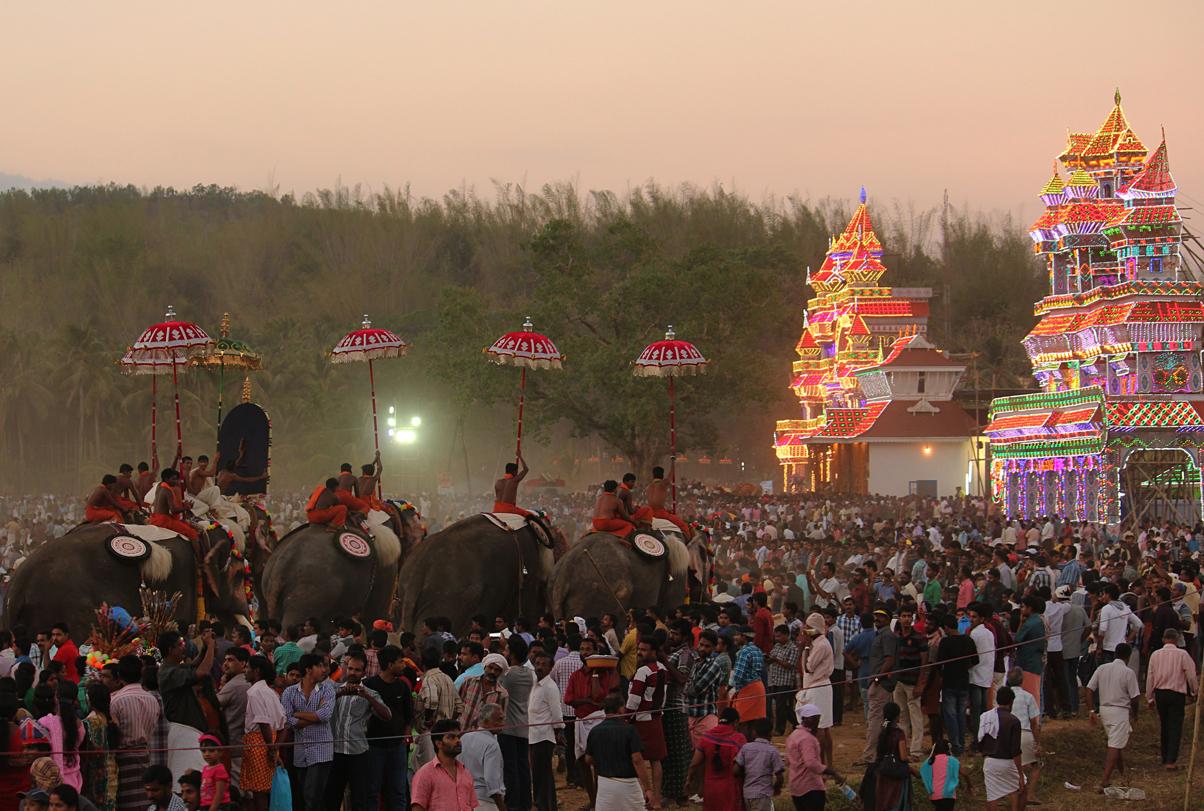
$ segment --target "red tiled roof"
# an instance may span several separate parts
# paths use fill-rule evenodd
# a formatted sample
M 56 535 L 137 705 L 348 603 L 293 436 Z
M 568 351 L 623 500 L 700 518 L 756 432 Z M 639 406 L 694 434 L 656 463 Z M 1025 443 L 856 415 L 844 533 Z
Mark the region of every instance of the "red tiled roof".
M 824 381 L 826 375 L 822 372 L 808 372 L 796 376 L 792 381 L 789 388 L 794 389 L 805 386 L 813 386 L 818 385 Z
M 865 202 L 861 202 L 843 232 L 835 239 L 831 251 L 847 252 L 860 248 L 870 251 L 879 252 L 883 249 L 876 234 Z
M 1092 135 L 1088 133 L 1073 133 L 1067 132 L 1067 145 L 1060 157 L 1064 159 L 1070 156 L 1080 156 L 1092 139 Z
M 965 410 L 952 401 L 932 402 L 931 406 L 937 409 L 937 413 L 913 412 L 907 410 L 915 406 L 915 402 L 903 401 L 891 401 L 870 427 L 863 431 L 858 438 L 864 439 L 970 437 L 976 429 L 976 422 Z
M 1083 152 L 1083 157 L 1101 157 L 1113 154 L 1122 136 L 1129 128 L 1119 101 L 1119 94 L 1117 100 L 1111 112 L 1097 131 Z
M 1149 205 L 1126 208 L 1109 220 L 1108 227 L 1123 225 L 1167 224 L 1178 223 L 1182 221 L 1175 205 L 1171 204 L 1164 205 Z
M 889 403 L 874 403 L 862 408 L 839 408 L 827 409 L 825 426 L 814 436 L 829 438 L 850 438 L 858 436 L 871 427 L 885 409 Z
M 1165 137 L 1142 169 L 1124 191 L 1144 193 L 1144 196 L 1170 195 L 1177 188 L 1170 172 Z

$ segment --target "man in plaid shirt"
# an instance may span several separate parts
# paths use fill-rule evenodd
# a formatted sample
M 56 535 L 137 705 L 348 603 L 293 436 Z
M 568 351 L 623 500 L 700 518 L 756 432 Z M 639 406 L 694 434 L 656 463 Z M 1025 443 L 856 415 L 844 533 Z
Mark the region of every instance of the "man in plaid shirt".
M 836 624 L 843 633 L 843 638 L 847 643 L 862 630 L 861 619 L 857 613 L 856 604 L 852 597 L 846 597 L 842 603 L 843 613 L 836 618 Z M 840 668 L 843 669 L 843 662 L 839 662 Z
M 788 625 L 782 624 L 774 628 L 774 644 L 767 657 L 768 665 L 768 686 L 770 715 L 774 725 L 774 735 L 784 735 L 788 719 L 792 728 L 796 726 L 794 712 L 795 693 L 797 689 L 797 677 L 799 653 L 798 647 L 791 638 Z
M 719 690 L 727 683 L 731 660 L 725 654 L 715 652 L 720 639 L 713 630 L 702 630 L 697 645 L 698 657 L 684 692 L 685 710 L 687 714 L 692 743 L 696 746 L 702 735 L 718 723 L 717 703 Z

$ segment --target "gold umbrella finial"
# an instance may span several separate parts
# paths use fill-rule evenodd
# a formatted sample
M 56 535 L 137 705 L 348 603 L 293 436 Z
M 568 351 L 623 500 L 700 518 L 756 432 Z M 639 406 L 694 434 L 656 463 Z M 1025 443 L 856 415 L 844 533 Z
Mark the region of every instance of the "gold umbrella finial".
M 222 316 L 220 328 L 220 337 L 224 338 L 228 338 L 230 333 L 230 314 L 226 311 Z

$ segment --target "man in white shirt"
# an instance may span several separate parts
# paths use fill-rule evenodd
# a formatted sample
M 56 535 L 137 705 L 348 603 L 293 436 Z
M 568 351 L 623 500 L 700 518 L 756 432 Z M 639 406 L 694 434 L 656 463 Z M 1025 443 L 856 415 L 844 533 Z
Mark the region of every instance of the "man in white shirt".
M 1092 708 L 1089 719 L 1093 725 L 1102 724 L 1107 734 L 1107 752 L 1101 788 L 1109 787 L 1112 772 L 1117 770 L 1123 782 L 1125 769 L 1123 753 L 1128 743 L 1131 730 L 1130 711 L 1140 694 L 1136 674 L 1126 665 L 1131 649 L 1127 643 L 1121 642 L 1115 648 L 1114 659 L 1097 668 L 1086 686 L 1089 704 L 1097 694 L 1100 706 L 1098 713 Z
M 1101 661 L 1108 662 L 1115 658 L 1118 645 L 1128 641 L 1143 628 L 1142 623 L 1126 604 L 1119 599 L 1119 587 L 1113 583 L 1104 583 L 1100 595 L 1101 608 L 1098 616 L 1096 638 L 1101 647 Z
M 1047 703 L 1046 712 L 1054 718 L 1060 711 L 1068 714 L 1070 707 L 1065 665 L 1062 654 L 1063 647 L 1062 632 L 1063 619 L 1070 607 L 1068 602 L 1055 594 L 1046 602 L 1043 617 L 1046 627 L 1046 661 L 1044 674 Z M 1060 587 L 1057 591 L 1061 594 L 1066 594 Z
M 533 663 L 537 682 L 530 692 L 528 702 L 529 746 L 533 794 L 536 808 L 540 811 L 556 811 L 557 805 L 553 753 L 563 727 L 561 692 L 550 675 L 553 667 L 552 655 L 542 651 L 534 659 Z
M 979 718 L 988 709 L 988 692 L 992 687 L 994 674 L 995 636 L 985 624 L 991 612 L 990 608 L 979 603 L 971 603 L 969 607 L 972 626 L 970 636 L 975 645 L 979 660 L 970 669 L 969 674 L 970 688 L 969 693 L 972 748 L 977 748 Z
M 838 603 L 841 585 L 835 576 L 835 564 L 829 561 L 824 563 L 821 568 L 821 579 L 815 584 L 813 580 L 814 605 L 818 610 L 831 606 L 835 608 Z M 812 573 L 808 572 L 808 579 L 811 580 Z

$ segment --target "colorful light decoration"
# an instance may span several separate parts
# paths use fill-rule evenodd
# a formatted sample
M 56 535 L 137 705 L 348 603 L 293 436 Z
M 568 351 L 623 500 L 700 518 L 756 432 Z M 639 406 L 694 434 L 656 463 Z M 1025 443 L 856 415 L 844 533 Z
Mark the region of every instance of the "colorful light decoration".
M 1047 257 L 1050 291 L 1034 308 L 1040 320 L 1023 342 L 1042 392 L 996 399 L 991 406 L 992 486 L 995 499 L 1009 515 L 1028 517 L 1056 508 L 1093 520 L 1114 522 L 1120 519 L 1120 475 L 1130 450 L 1188 450 L 1197 459 L 1202 442 L 1191 435 L 1204 432 L 1204 387 L 1197 356 L 1204 326 L 1204 289 L 1179 267 L 1182 220 L 1175 204 L 1176 184 L 1171 176 L 1165 136 L 1150 156 L 1125 119 L 1118 92 L 1111 113 L 1095 133 L 1071 133 L 1059 161 L 1070 177 L 1064 181 L 1058 167 L 1039 195 L 1047 209 L 1029 231 L 1037 253 Z M 1089 402 L 1100 406 L 1089 420 L 1061 419 Z M 1176 395 L 1176 400 L 1150 399 L 1159 395 Z

